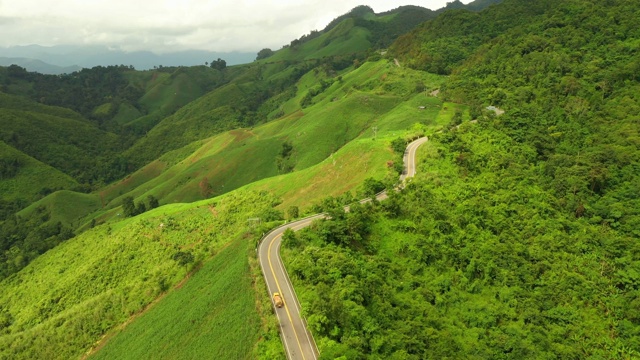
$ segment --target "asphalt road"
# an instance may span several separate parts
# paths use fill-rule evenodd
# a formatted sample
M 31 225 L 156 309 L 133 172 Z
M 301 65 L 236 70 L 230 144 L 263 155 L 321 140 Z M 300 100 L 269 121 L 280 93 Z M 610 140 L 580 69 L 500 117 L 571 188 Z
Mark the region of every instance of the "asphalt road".
M 326 214 L 318 214 L 289 223 L 273 230 L 262 239 L 258 249 L 258 254 L 262 270 L 271 299 L 276 291 L 280 294 L 284 302 L 284 306 L 280 308 L 274 307 L 277 316 L 280 324 L 280 332 L 288 359 L 295 360 L 314 360 L 318 358 L 319 353 L 312 335 L 307 328 L 306 323 L 300 314 L 300 305 L 280 256 L 280 250 L 282 235 L 286 229 L 299 230 L 310 225 L 315 220 L 325 218 Z M 401 181 L 414 176 L 416 172 L 416 163 L 415 156 L 417 148 L 429 139 L 424 137 L 414 141 L 407 146 L 403 159 L 405 168 L 400 178 Z M 384 191 L 376 195 L 377 200 L 383 200 L 388 197 Z M 366 202 L 371 200 L 366 199 L 360 202 Z

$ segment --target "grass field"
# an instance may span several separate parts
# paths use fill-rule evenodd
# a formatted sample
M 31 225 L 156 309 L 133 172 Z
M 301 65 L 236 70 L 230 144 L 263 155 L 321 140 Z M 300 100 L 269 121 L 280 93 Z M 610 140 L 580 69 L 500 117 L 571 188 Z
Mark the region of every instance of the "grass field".
M 363 28 L 355 27 L 352 19 L 342 23 L 330 31 L 295 48 L 285 48 L 277 52 L 272 56 L 262 61 L 265 62 L 297 61 L 320 58 L 329 55 L 341 55 L 357 53 L 368 49 L 371 45 L 368 39 L 369 31 Z
M 188 272 L 203 264 L 203 270 L 215 273 L 222 271 L 219 278 L 211 280 L 209 275 L 198 279 L 236 286 L 244 281 L 243 286 L 251 286 L 250 273 L 247 263 L 248 242 L 243 239 L 248 230 L 246 218 L 260 217 L 276 203 L 271 195 L 252 192 L 234 192 L 220 199 L 197 203 L 164 206 L 116 224 L 99 226 L 63 243 L 39 257 L 18 273 L 1 281 L 0 303 L 3 328 L 0 334 L 0 358 L 23 359 L 62 359 L 77 358 L 87 351 L 105 334 L 144 310 L 156 299 L 179 284 Z M 238 297 L 238 302 L 224 303 L 225 299 L 218 299 L 221 305 L 230 305 L 244 319 L 256 318 L 255 291 L 249 291 Z M 211 299 L 206 295 L 200 303 L 192 303 L 192 311 L 210 311 Z M 173 258 L 179 251 L 193 254 L 193 260 L 182 266 Z M 252 348 L 256 338 L 255 331 L 242 335 L 255 340 L 243 345 L 244 353 Z M 216 317 L 208 317 L 208 327 L 215 327 L 220 320 L 227 326 L 226 320 Z M 234 239 L 241 239 L 224 256 L 227 247 Z M 189 282 L 184 286 L 198 286 L 199 280 L 193 285 Z
M 27 217 L 35 211 L 39 207 L 45 207 L 51 214 L 50 222 L 55 222 L 59 221 L 63 224 L 75 228 L 79 228 L 85 221 L 83 220 L 101 208 L 101 203 L 99 197 L 94 194 L 86 194 L 65 190 L 60 190 L 40 200 L 33 203 L 29 206 L 18 213 L 19 216 Z
M 253 250 L 246 239 L 239 238 L 220 251 L 212 260 L 205 263 L 202 268 L 178 288 L 170 292 L 160 301 L 109 340 L 103 348 L 89 359 L 193 359 L 202 358 L 204 354 L 210 359 L 250 359 L 261 330 L 260 318 L 256 310 L 256 299 L 249 270 L 248 252 Z
M 0 199 L 9 201 L 18 199 L 33 200 L 45 189 L 65 189 L 72 188 L 77 185 L 77 182 L 69 176 L 52 167 L 41 162 L 31 157 L 0 141 L 0 160 L 9 161 L 13 161 L 17 160 L 20 164 L 18 172 L 12 177 L 0 179 Z

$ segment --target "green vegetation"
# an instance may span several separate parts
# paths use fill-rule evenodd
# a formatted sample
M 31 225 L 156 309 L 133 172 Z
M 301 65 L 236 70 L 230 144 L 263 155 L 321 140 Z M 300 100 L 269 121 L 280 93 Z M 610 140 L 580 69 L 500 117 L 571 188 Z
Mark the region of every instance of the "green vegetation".
M 174 325 L 180 321 L 167 317 L 173 300 L 182 303 L 182 296 L 194 297 L 190 286 L 200 287 L 209 282 L 237 284 L 248 276 L 246 246 L 240 239 L 232 247 L 238 251 L 218 253 L 228 241 L 246 235 L 247 218 L 278 219 L 292 203 L 280 205 L 281 212 L 267 207 L 275 204 L 266 191 L 230 192 L 221 198 L 191 205 L 167 205 L 126 220 L 115 216 L 123 210 L 115 207 L 112 212 L 100 211 L 113 217 L 111 223 L 99 225 L 56 247 L 1 283 L 7 294 L 0 301 L 9 320 L 0 341 L 7 354 L 18 353 L 25 357 L 67 357 L 84 352 L 102 336 L 140 312 L 166 291 L 170 294 L 139 319 L 156 324 L 162 317 Z M 160 182 L 153 186 L 147 181 L 159 172 L 170 180 L 191 167 L 201 170 L 206 164 L 217 163 L 237 152 L 238 159 L 255 159 L 252 169 L 256 171 L 262 166 L 277 174 L 277 156 L 296 161 L 307 170 L 284 175 L 296 180 L 280 190 L 290 194 L 306 193 L 308 197 L 292 196 L 294 203 L 308 208 L 312 199 L 319 199 L 329 193 L 334 194 L 335 180 L 329 177 L 312 192 L 306 190 L 314 176 L 341 176 L 339 191 L 355 190 L 365 177 L 378 176 L 383 179 L 387 171 L 387 160 L 394 158 L 388 148 L 390 139 L 405 133 L 407 126 L 419 122 L 433 126 L 432 120 L 438 113 L 438 100 L 414 93 L 413 84 L 420 78 L 432 87 L 438 87 L 441 78 L 427 76 L 380 61 L 364 65 L 315 97 L 314 102 L 302 117 L 290 117 L 248 130 L 222 134 L 196 146 L 168 154 L 131 177 L 109 187 L 98 196 L 87 194 L 86 212 L 92 204 L 109 202 L 119 206 L 123 198 L 130 196 L 136 210 L 140 201 L 147 205 L 149 195 L 158 195 L 163 187 L 169 192 L 184 191 L 186 183 Z M 227 350 L 263 358 L 282 357 L 282 350 L 267 295 L 258 297 L 259 313 L 270 318 L 251 332 L 238 332 L 238 337 L 224 337 L 239 344 Z M 218 308 L 208 296 L 192 307 L 195 315 L 212 311 L 217 317 L 204 316 L 202 326 L 215 329 L 223 313 L 231 321 L 243 322 L 256 314 L 256 293 L 251 298 L 243 297 L 235 311 L 226 308 L 226 300 L 220 299 Z M 104 350 L 123 353 L 159 329 L 155 327 L 147 332 L 126 329 Z M 352 126 L 338 135 L 329 127 L 338 128 L 347 116 L 347 107 L 352 107 L 353 126 L 360 121 L 362 128 Z M 197 273 L 174 295 L 171 290 L 184 276 L 186 270 L 202 269 L 203 275 Z M 361 90 L 350 90 L 362 79 L 371 80 L 373 75 L 379 79 Z M 215 270 L 218 262 L 239 264 L 228 273 Z M 196 343 L 209 343 L 212 339 L 205 334 L 200 338 L 186 331 L 185 325 L 181 328 Z M 277 177 L 254 187 L 279 188 L 281 179 Z M 369 127 L 371 116 L 379 126 L 376 141 Z M 222 341 L 194 351 L 227 348 Z M 265 144 L 271 144 L 273 152 L 262 165 Z M 336 150 L 335 155 L 315 166 L 309 166 Z M 213 269 L 219 277 L 212 278 L 204 269 Z M 314 139 L 327 138 L 316 146 L 310 146 Z M 417 104 L 430 104 L 430 109 L 419 110 Z M 78 202 L 67 199 L 61 202 L 69 206 Z M 69 348 L 46 347 L 49 342 Z M 198 178 L 195 185 L 198 192 L 202 190 Z M 70 192 L 61 192 L 56 196 L 70 196 Z M 138 330 L 137 319 L 130 327 Z M 364 155 L 372 160 L 360 162 Z M 334 171 L 324 172 L 328 167 L 334 167 Z M 345 99 L 333 101 L 337 95 Z M 165 201 L 171 197 L 157 196 Z M 324 121 L 327 127 L 317 126 Z M 37 211 L 29 210 L 32 217 Z M 259 233 L 269 228 L 259 228 Z
M 186 283 L 168 294 L 115 336 L 90 359 L 130 359 L 153 358 L 172 359 L 199 358 L 206 354 L 212 358 L 229 359 L 251 359 L 254 344 L 258 341 L 261 327 L 260 319 L 256 310 L 256 299 L 251 278 L 248 274 L 250 244 L 244 239 L 238 239 L 233 241 L 210 261 L 206 262 Z
M 15 204 L 19 209 L 38 198 L 58 189 L 76 188 L 78 184 L 72 178 L 49 166 L 44 164 L 0 141 L 0 200 L 3 204 L 0 219 L 4 219 L 18 210 L 4 210 L 10 208 Z
M 6 144 L 72 177 L 80 183 L 91 183 L 112 180 L 124 174 L 117 164 L 116 154 L 120 145 L 116 135 L 103 131 L 83 118 L 78 114 L 66 109 L 38 104 L 29 100 L 16 96 L 0 93 L 0 126 L 4 130 L 0 134 L 0 139 Z
M 489 0 L 485 1 L 475 1 L 467 5 L 457 2 L 451 3 L 445 8 L 434 11 L 416 6 L 404 6 L 376 15 L 371 7 L 365 6 L 357 6 L 349 12 L 333 20 L 321 31 L 314 30 L 298 39 L 293 40 L 281 50 L 272 54 L 267 52 L 258 56 L 258 60 L 265 58 L 267 62 L 318 59 L 328 55 L 347 55 L 367 51 L 384 49 L 390 45 L 400 36 L 410 31 L 423 22 L 433 19 L 445 10 L 453 7 L 478 11 L 500 0 Z
M 438 117 L 449 125 L 420 150 L 421 163 L 416 180 L 385 203 L 354 207 L 345 215 L 339 206 L 328 207 L 333 219 L 319 222 L 305 232 L 287 237 L 286 265 L 300 294 L 303 311 L 317 339 L 323 358 L 387 358 L 410 359 L 433 358 L 599 358 L 628 359 L 640 356 L 639 286 L 638 229 L 640 222 L 640 147 L 637 114 L 640 104 L 636 52 L 629 51 L 640 35 L 633 22 L 639 11 L 632 1 L 618 0 L 605 4 L 595 1 L 534 2 L 511 0 L 478 14 L 456 10 L 424 25 L 394 46 L 395 55 L 411 59 L 419 49 L 443 60 L 421 59 L 411 65 L 453 75 L 443 85 L 443 97 L 469 106 L 443 105 L 449 109 Z M 484 109 L 491 104 L 506 111 L 501 115 Z M 466 38 L 457 36 L 456 27 L 462 23 Z M 478 119 L 477 124 L 465 123 L 464 119 Z
M 349 214 L 340 214 L 339 208 L 332 212 L 333 220 L 316 224 L 312 230 L 296 236 L 287 249 L 287 267 L 301 296 L 302 307 L 318 341 L 323 358 L 401 357 L 412 358 L 450 357 L 457 358 L 523 358 L 588 357 L 631 358 L 639 353 L 640 334 L 637 316 L 637 284 L 634 275 L 638 270 L 634 256 L 640 249 L 632 234 L 633 230 L 622 224 L 611 226 L 566 211 L 552 192 L 536 181 L 540 176 L 539 169 L 528 165 L 535 153 L 530 147 L 523 147 L 491 126 L 485 124 L 442 136 L 422 150 L 421 176 L 402 192 L 380 205 L 352 208 Z M 489 165 L 469 170 L 470 158 L 463 162 L 457 150 L 461 143 L 468 147 L 473 159 L 486 158 Z M 638 219 L 627 215 L 623 223 Z
M 248 233 L 246 218 L 272 216 L 275 199 L 266 193 L 236 192 L 214 202 L 165 206 L 113 225 L 101 225 L 61 244 L 35 260 L 21 271 L 1 281 L 2 292 L 0 298 L 2 318 L 0 342 L 0 357 L 19 359 L 66 359 L 79 357 L 106 333 L 147 308 L 154 300 L 180 283 L 188 273 L 198 271 L 202 265 L 203 275 L 196 274 L 198 280 L 169 295 L 167 305 L 157 306 L 148 314 L 153 318 L 155 309 L 161 311 L 184 296 L 195 298 L 193 293 L 185 294 L 185 290 L 200 287 L 212 280 L 216 284 L 244 284 L 245 288 L 250 287 L 246 255 L 248 243 L 244 240 L 237 240 L 226 250 L 222 250 L 235 239 L 253 238 L 253 234 Z M 199 298 L 202 305 L 193 302 L 193 311 L 208 314 L 200 325 L 218 333 L 225 333 L 225 340 L 219 344 L 240 343 L 236 354 L 249 351 L 259 332 L 259 327 L 247 328 L 245 323 L 237 324 L 238 332 L 227 332 L 219 328 L 219 315 L 229 311 L 230 319 L 251 319 L 257 323 L 255 312 L 256 295 L 249 291 L 237 296 L 237 300 L 221 298 L 217 304 L 205 294 Z M 174 259 L 178 252 L 191 253 L 194 261 L 183 263 Z M 167 319 L 168 323 L 177 324 L 187 309 L 172 313 L 173 320 Z M 222 295 L 222 289 L 207 287 L 206 291 Z M 210 278 L 222 266 L 225 270 L 216 278 Z M 200 338 L 197 343 L 210 342 L 212 338 Z M 227 308 L 225 304 L 233 304 L 234 310 Z M 215 254 L 214 261 L 208 262 Z
M 264 49 L 253 64 L 227 67 L 220 58 L 205 66 L 138 72 L 126 67 L 95 68 L 58 78 L 29 74 L 17 67 L 0 68 L 0 191 L 3 219 L 0 228 L 0 358 L 78 358 L 87 353 L 104 358 L 168 357 L 283 358 L 275 317 L 253 253 L 258 236 L 280 222 L 321 210 L 330 212 L 332 220 L 317 222 L 307 232 L 285 235 L 285 259 L 323 358 L 376 359 L 469 358 L 634 358 L 640 355 L 640 247 L 640 187 L 639 86 L 637 7 L 631 0 L 589 0 L 543 1 L 508 0 L 475 14 L 456 1 L 438 16 L 395 42 L 386 55 L 370 50 L 386 46 L 422 16 L 437 16 L 408 7 L 380 15 L 363 6 L 276 52 Z M 432 140 L 420 149 L 418 177 L 385 202 L 356 205 L 345 215 L 341 205 L 395 183 L 405 142 L 425 133 Z M 495 2 L 488 0 L 467 5 L 474 10 Z
M 19 271 L 23 268 L 31 261 L 62 242 L 74 236 L 73 230 L 68 226 L 59 221 L 51 218 L 51 211 L 41 206 L 35 208 L 28 217 L 20 217 L 16 216 L 4 220 L 0 229 L 0 280 L 8 276 Z
M 357 69 L 341 76 L 341 80 L 333 79 L 330 86 L 312 98 L 313 103 L 302 112 L 298 111 L 291 115 L 250 129 L 240 129 L 221 134 L 199 143 L 193 143 L 186 148 L 166 155 L 119 182 L 103 189 L 100 194 L 105 207 L 111 209 L 121 204 L 123 197 L 128 196 L 141 200 L 151 194 L 163 203 L 194 201 L 222 194 L 255 181 L 291 171 L 297 171 L 314 166 L 340 151 L 344 146 L 349 147 L 354 139 L 371 139 L 374 134 L 371 128 L 377 125 L 380 142 L 366 145 L 366 141 L 348 151 L 361 151 L 348 156 L 358 164 L 354 166 L 361 171 L 347 176 L 343 191 L 357 187 L 360 182 L 357 178 L 368 171 L 374 171 L 387 161 L 385 136 L 399 134 L 416 123 L 434 125 L 433 120 L 440 110 L 440 100 L 415 93 L 415 82 L 427 83 L 430 88 L 439 87 L 443 79 L 436 76 L 423 75 L 415 71 L 396 67 L 383 60 L 365 64 Z M 301 79 L 300 87 L 327 80 L 324 74 L 311 72 Z M 370 156 L 377 160 L 368 167 L 363 159 Z M 302 181 L 294 180 L 297 188 L 306 186 Z M 300 95 L 289 100 L 293 108 Z M 362 81 L 367 83 L 360 89 L 356 88 Z M 305 175 L 306 181 L 318 183 Z M 429 105 L 423 110 L 419 110 L 420 105 Z M 321 172 L 313 172 L 314 176 L 321 176 Z M 348 165 L 342 161 L 340 167 Z M 309 206 L 299 202 L 298 206 Z M 299 173 L 293 178 L 300 179 Z

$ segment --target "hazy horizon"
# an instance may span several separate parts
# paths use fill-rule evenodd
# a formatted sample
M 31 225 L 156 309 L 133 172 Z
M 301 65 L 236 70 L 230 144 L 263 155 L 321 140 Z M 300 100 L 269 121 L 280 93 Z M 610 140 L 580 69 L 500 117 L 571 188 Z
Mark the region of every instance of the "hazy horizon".
M 313 30 L 321 30 L 332 20 L 359 5 L 369 5 L 377 14 L 405 5 L 417 5 L 435 10 L 446 6 L 447 0 L 408 1 L 404 0 L 387 1 L 377 0 L 362 1 L 356 0 L 315 2 L 308 0 L 294 2 L 288 1 L 225 0 L 214 2 L 203 0 L 167 0 L 160 2 L 145 0 L 133 2 L 118 0 L 95 0 L 90 2 L 77 0 L 61 0 L 54 3 L 42 0 L 24 0 L 20 2 L 0 0 L 0 30 L 4 35 L 0 40 L 0 47 L 39 45 L 49 47 L 59 45 L 102 45 L 127 52 L 146 51 L 160 54 L 190 50 L 202 50 L 220 52 L 254 52 L 266 47 L 276 50 L 293 40 Z M 472 0 L 464 0 L 465 5 Z

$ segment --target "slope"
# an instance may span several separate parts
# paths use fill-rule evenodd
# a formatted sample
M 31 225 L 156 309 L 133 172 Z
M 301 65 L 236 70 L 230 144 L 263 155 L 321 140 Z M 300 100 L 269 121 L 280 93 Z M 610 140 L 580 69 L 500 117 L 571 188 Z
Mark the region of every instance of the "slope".
M 426 114 L 420 114 L 419 106 L 427 104 L 439 109 L 439 104 L 436 99 L 425 99 L 423 95 L 415 95 L 416 82 L 433 89 L 438 88 L 441 78 L 425 76 L 411 70 L 398 68 L 386 61 L 369 62 L 355 70 L 333 79 L 311 72 L 302 78 L 299 87 L 321 85 L 318 83 L 332 84 L 311 98 L 315 104 L 293 114 L 252 129 L 239 129 L 219 135 L 201 143 L 194 143 L 195 147 L 187 147 L 180 158 L 163 157 L 143 168 L 129 177 L 102 190 L 101 197 L 108 208 L 119 206 L 121 197 L 130 196 L 143 200 L 150 193 L 165 203 L 192 201 L 227 192 L 257 180 L 283 173 L 305 169 L 324 160 L 354 139 L 373 136 L 371 128 L 376 127 L 382 136 L 388 132 L 404 129 L 426 118 Z M 302 91 L 289 101 L 299 108 L 298 102 L 309 93 Z M 353 86 L 365 82 L 359 91 Z
M 392 10 L 377 14 L 369 6 L 359 6 L 332 21 L 321 31 L 316 30 L 293 41 L 268 57 L 260 60 L 265 62 L 298 61 L 321 58 L 329 55 L 336 56 L 350 56 L 367 51 L 384 49 L 394 42 L 398 37 L 410 31 L 420 24 L 435 18 L 441 13 L 452 8 L 479 11 L 493 4 L 501 2 L 499 0 L 476 0 L 466 5 L 458 1 L 448 3 L 446 7 L 434 11 L 418 6 L 401 6 Z
M 312 70 L 338 74 L 353 65 L 363 63 L 373 48 L 388 44 L 398 36 L 405 33 L 423 21 L 434 17 L 436 13 L 424 8 L 408 6 L 377 15 L 369 7 L 359 7 L 333 21 L 323 31 L 315 31 L 274 52 L 269 56 L 250 64 L 226 68 L 222 71 L 228 83 L 182 108 L 172 116 L 166 118 L 132 146 L 125 154 L 137 168 L 161 156 L 164 152 L 174 150 L 197 140 L 201 140 L 217 133 L 239 127 L 248 127 L 294 113 L 299 107 L 281 106 L 297 93 L 294 86 L 300 86 L 300 77 Z
M 78 186 L 77 182 L 67 175 L 21 152 L 1 141 L 0 142 L 0 198 L 4 201 L 17 201 L 25 203 L 33 201 L 37 198 L 57 189 L 70 189 Z
M 177 285 L 190 271 L 200 268 L 200 264 L 205 263 L 204 271 L 216 267 L 215 263 L 225 258 L 229 252 L 220 252 L 220 258 L 209 264 L 210 258 L 226 247 L 229 242 L 247 235 L 246 218 L 258 216 L 270 211 L 275 199 L 265 194 L 238 192 L 217 200 L 196 204 L 166 206 L 114 225 L 100 226 L 61 244 L 35 260 L 20 272 L 0 282 L 3 291 L 0 295 L 2 306 L 1 315 L 0 356 L 18 359 L 46 358 L 51 359 L 78 358 L 106 332 L 143 310 L 160 295 Z M 234 246 L 240 259 L 230 255 L 231 261 L 246 270 L 246 243 L 237 241 Z M 241 303 L 242 313 L 255 317 L 255 301 Z M 252 338 L 256 340 L 259 327 L 248 328 L 253 332 Z M 229 273 L 232 283 L 236 283 L 237 271 Z M 209 306 L 203 306 L 210 311 L 220 311 Z M 247 276 L 243 269 L 240 276 Z M 211 304 L 209 298 L 204 305 Z
M 124 73 L 132 87 L 143 89 L 143 94 L 133 106 L 140 109 L 138 116 L 127 116 L 120 110 L 112 120 L 121 125 L 125 125 L 125 130 L 138 134 L 142 134 L 151 129 L 164 118 L 172 114 L 180 108 L 222 84 L 226 81 L 223 73 L 215 69 L 203 66 L 196 66 L 192 67 L 162 68 L 152 71 L 131 71 Z
M 104 335 L 145 309 L 164 293 L 169 291 L 167 298 L 150 308 L 148 314 L 141 317 L 141 325 L 134 323 L 104 349 L 109 354 L 125 354 L 133 344 L 148 343 L 151 351 L 159 351 L 165 345 L 141 340 L 156 333 L 163 322 L 176 324 L 174 328 L 195 344 L 194 352 L 231 351 L 236 348 L 270 358 L 282 352 L 272 320 L 255 327 L 242 327 L 244 331 L 226 332 L 226 340 L 213 341 L 207 332 L 199 331 L 200 326 L 214 329 L 222 322 L 255 321 L 256 303 L 264 317 L 269 309 L 267 300 L 256 294 L 250 300 L 244 291 L 240 298 L 244 299 L 233 311 L 222 307 L 233 298 L 221 297 L 219 303 L 213 303 L 207 286 L 202 297 L 186 289 L 197 289 L 210 281 L 219 284 L 246 284 L 251 273 L 246 264 L 247 239 L 257 240 L 268 224 L 251 232 L 246 219 L 260 218 L 264 221 L 280 218 L 282 213 L 271 208 L 279 202 L 268 191 L 238 190 L 217 198 L 198 203 L 167 205 L 133 218 L 99 226 L 65 242 L 41 256 L 18 273 L 2 281 L 3 334 L 0 338 L 3 355 L 15 358 L 66 358 L 80 356 Z M 426 99 L 423 94 L 411 94 L 413 90 L 405 94 L 410 102 L 400 104 L 379 115 L 377 122 L 380 128 L 377 141 L 372 140 L 373 132 L 354 132 L 360 139 L 343 146 L 334 158 L 340 165 L 351 159 L 359 159 L 355 167 L 339 166 L 339 173 L 332 172 L 350 185 L 328 191 L 338 196 L 341 191 L 355 190 L 359 184 L 350 178 L 360 179 L 369 175 L 383 176 L 388 171 L 386 161 L 394 157 L 388 149 L 390 139 L 403 134 L 405 126 L 417 122 L 432 123 L 441 106 L 437 99 Z M 351 78 L 345 76 L 345 82 L 350 84 L 358 78 L 371 78 L 371 74 L 383 75 L 399 89 L 413 89 L 417 74 L 381 61 L 361 66 Z M 259 137 L 276 136 L 287 130 L 286 124 L 271 123 L 254 130 Z M 193 300 L 190 311 L 194 317 L 186 317 L 169 310 L 173 304 L 183 303 L 185 296 Z M 300 174 L 311 179 L 332 164 L 331 160 L 314 168 L 285 175 L 291 180 Z M 172 290 L 185 275 L 187 269 L 199 269 L 201 262 L 203 267 L 181 290 Z M 362 168 L 358 154 L 364 150 L 376 154 Z M 222 144 L 233 140 L 233 132 L 210 140 Z M 297 192 L 307 184 L 300 183 L 287 187 L 284 193 Z M 418 117 L 417 104 L 429 104 L 432 108 Z M 368 86 L 380 92 L 386 83 L 380 80 Z M 297 199 L 294 204 L 309 207 L 310 199 Z M 192 155 L 194 159 L 204 157 L 206 147 Z M 221 272 L 215 269 L 223 263 L 233 264 Z M 184 324 L 175 321 L 174 314 L 189 321 Z M 278 189 L 278 184 L 272 186 L 266 180 L 260 185 Z M 203 321 L 194 328 L 191 320 L 199 321 L 201 315 Z M 229 251 L 221 249 L 236 239 Z M 225 350 L 225 342 L 237 345 Z M 250 345 L 258 340 L 260 333 L 264 338 L 256 345 Z M 432 78 L 435 85 L 442 79 Z M 326 97 L 330 104 L 333 93 Z
M 125 328 L 90 359 L 137 359 L 144 358 L 167 359 L 201 358 L 205 354 L 213 358 L 226 359 L 250 359 L 254 345 L 258 340 L 258 330 L 261 326 L 259 316 L 255 309 L 255 298 L 252 286 L 252 279 L 247 273 L 250 249 L 245 239 L 237 239 L 232 242 L 212 259 L 208 262 L 181 287 L 170 293 L 150 311 L 146 312 Z
M 390 53 L 403 63 L 414 68 L 440 74 L 448 74 L 472 54 L 481 45 L 489 41 L 509 29 L 534 20 L 555 4 L 547 2 L 538 2 L 526 4 L 518 1 L 503 1 L 500 6 L 493 6 L 479 12 L 475 12 L 462 8 L 458 8 L 447 11 L 432 21 L 424 22 L 408 33 L 399 37 L 397 41 L 389 48 Z
M 424 149 L 418 178 L 394 199 L 318 225 L 307 233 L 288 237 L 287 267 L 301 298 L 310 328 L 315 328 L 321 353 L 328 358 L 507 358 L 594 358 L 633 359 L 640 354 L 638 237 L 640 220 L 640 130 L 637 113 L 640 108 L 637 50 L 640 33 L 634 23 L 640 11 L 634 1 L 537 1 L 508 0 L 476 16 L 463 11 L 444 13 L 455 24 L 469 24 L 468 39 L 481 39 L 494 28 L 500 30 L 469 48 L 469 54 L 449 63 L 451 75 L 443 86 L 443 98 L 467 102 L 478 123 L 447 128 Z M 456 39 L 446 26 L 440 30 L 437 19 L 414 33 L 413 50 Z M 428 50 L 434 57 L 447 56 L 448 47 Z M 498 116 L 488 105 L 499 106 L 505 112 Z M 425 59 L 426 68 L 441 63 Z
M 101 130 L 83 118 L 78 114 L 66 109 L 42 105 L 17 96 L 0 93 L 0 125 L 3 129 L 0 135 L 2 141 L 11 146 L 44 163 L 61 171 L 82 183 L 87 183 L 93 179 L 108 178 L 111 171 L 108 166 L 112 163 L 111 159 L 118 148 L 118 140 L 116 135 Z

